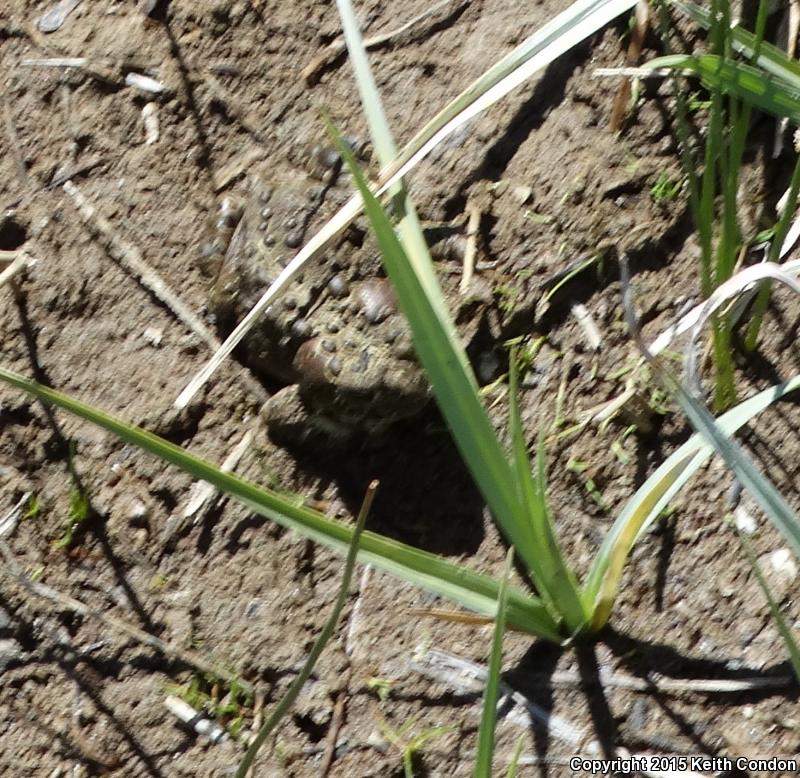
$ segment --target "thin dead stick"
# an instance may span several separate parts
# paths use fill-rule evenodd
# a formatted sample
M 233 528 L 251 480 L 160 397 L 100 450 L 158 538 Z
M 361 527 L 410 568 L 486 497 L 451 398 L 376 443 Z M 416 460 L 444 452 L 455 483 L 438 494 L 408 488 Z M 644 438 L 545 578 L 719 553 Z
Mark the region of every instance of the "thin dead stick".
M 339 695 L 336 701 L 326 741 L 325 751 L 320 764 L 319 778 L 326 778 L 329 772 L 334 760 L 338 735 L 344 720 L 344 713 L 348 695 L 345 689 Z
M 101 157 L 94 157 L 83 162 L 72 165 L 61 171 L 57 171 L 49 185 L 49 188 L 54 188 L 62 185 L 66 182 L 91 170 L 96 167 L 105 163 L 105 160 Z
M 193 518 L 193 523 L 197 524 L 202 516 L 202 510 L 218 491 L 213 485 L 203 481 L 196 481 L 197 488 L 193 490 L 193 494 L 183 513 L 185 519 Z M 253 430 L 248 430 L 239 442 L 231 451 L 223 462 L 220 468 L 221 472 L 229 473 L 237 466 L 241 458 L 250 446 L 254 436 Z
M 38 582 L 31 581 L 24 573 L 17 563 L 8 545 L 0 540 L 0 554 L 5 564 L 4 571 L 28 592 L 39 598 L 48 600 L 83 616 L 95 619 L 143 644 L 147 645 L 165 655 L 175 658 L 200 671 L 211 674 L 229 683 L 235 683 L 250 694 L 254 691 L 252 685 L 234 673 L 207 660 L 197 654 L 166 642 L 123 620 L 94 609 L 80 601 Z
M 0 519 L 0 538 L 13 534 L 23 514 L 23 509 L 28 503 L 32 492 L 25 492 L 13 508 Z
M 486 683 L 487 671 L 486 667 L 454 654 L 436 649 L 429 649 L 423 653 L 415 655 L 409 664 L 412 670 L 439 683 L 444 683 L 452 688 L 459 694 L 480 695 Z M 510 701 L 514 704 L 504 715 L 504 719 L 526 727 L 532 727 L 548 733 L 557 739 L 575 749 L 586 741 L 588 732 L 583 727 L 575 726 L 564 718 L 533 702 L 501 680 L 499 686 L 501 696 L 498 707 Z
M 112 65 L 93 61 L 84 57 L 48 57 L 46 58 L 32 58 L 22 60 L 20 64 L 27 67 L 64 67 L 77 69 L 86 75 L 113 86 L 118 87 L 124 86 L 125 82 Z
M 635 9 L 634 13 L 635 23 L 632 30 L 629 45 L 627 50 L 625 64 L 629 66 L 634 66 L 638 63 L 649 24 L 649 6 L 647 2 L 640 0 Z M 631 92 L 631 81 L 626 79 L 620 86 L 615 98 L 609 123 L 610 130 L 615 133 L 620 129 L 627 110 Z
M 23 251 L 10 252 L 0 251 L 0 265 L 7 264 L 7 266 L 0 274 L 0 288 L 10 281 L 16 276 L 34 264 L 36 260 L 31 257 L 27 252 Z
M 467 4 L 470 0 L 461 0 L 457 3 L 452 0 L 441 0 L 437 4 L 414 17 L 399 27 L 364 39 L 364 45 L 366 49 L 376 48 L 402 35 L 419 23 L 424 21 L 449 5 L 453 5 L 453 11 Z M 340 55 L 346 51 L 346 44 L 343 37 L 339 36 L 334 40 L 302 70 L 301 77 L 308 85 L 314 85 L 319 80 L 320 72 Z
M 170 517 L 163 531 L 161 541 L 163 546 L 170 544 L 175 537 L 185 529 L 191 519 L 194 525 L 198 524 L 202 518 L 212 506 L 218 503 L 214 498 L 218 491 L 216 487 L 206 481 L 195 481 L 190 489 L 188 502 L 183 510 Z M 221 472 L 232 472 L 239 462 L 242 456 L 251 445 L 254 435 L 253 430 L 248 430 L 239 442 L 231 451 L 223 462 L 220 468 Z
M 213 350 L 220 349 L 221 342 L 211 333 L 197 316 L 169 289 L 164 281 L 147 264 L 138 248 L 125 242 L 115 234 L 110 224 L 88 201 L 76 186 L 70 181 L 66 181 L 63 185 L 64 190 L 72 199 L 84 221 L 105 244 L 106 252 L 172 311 L 174 315 Z
M 719 694 L 729 694 L 772 689 L 785 689 L 797 683 L 793 676 L 755 677 L 732 679 L 691 679 L 669 678 L 654 672 L 647 679 L 613 672 L 601 666 L 598 681 L 604 688 L 619 688 L 633 691 L 677 694 L 684 693 Z M 540 683 L 545 686 L 578 687 L 586 686 L 587 681 L 575 671 L 557 671 L 551 674 L 528 674 L 524 675 L 525 683 Z
M 468 291 L 474 272 L 477 247 L 477 238 L 481 216 L 481 211 L 477 206 L 472 205 L 468 207 L 469 218 L 466 235 L 466 248 L 464 254 L 462 276 L 459 289 L 462 294 Z

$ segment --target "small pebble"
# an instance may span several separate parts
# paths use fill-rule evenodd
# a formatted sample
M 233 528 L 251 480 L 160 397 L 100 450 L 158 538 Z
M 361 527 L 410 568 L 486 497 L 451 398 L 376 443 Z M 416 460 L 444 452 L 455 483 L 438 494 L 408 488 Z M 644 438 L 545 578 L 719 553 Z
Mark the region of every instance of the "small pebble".
M 129 503 L 127 511 L 127 518 L 130 524 L 137 526 L 141 526 L 146 523 L 149 512 L 143 501 L 137 498 L 133 498 Z
M 772 552 L 769 556 L 769 561 L 774 571 L 788 578 L 793 579 L 797 577 L 797 567 L 791 552 L 788 548 L 782 548 Z
M 24 660 L 25 653 L 21 646 L 16 640 L 10 639 L 0 639 L 0 672 L 4 671 L 10 664 Z
M 160 346 L 163 339 L 163 330 L 156 328 L 146 328 L 143 333 L 143 338 L 147 343 L 156 348 Z
M 750 535 L 754 534 L 757 528 L 756 522 L 754 518 L 744 506 L 740 505 L 735 508 L 733 513 L 735 525 L 738 530 L 745 534 Z

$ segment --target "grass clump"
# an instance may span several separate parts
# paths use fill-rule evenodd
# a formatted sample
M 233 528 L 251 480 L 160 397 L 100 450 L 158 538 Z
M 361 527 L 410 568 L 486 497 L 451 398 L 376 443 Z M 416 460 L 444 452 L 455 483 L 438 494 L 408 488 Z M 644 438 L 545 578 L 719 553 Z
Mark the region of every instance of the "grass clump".
M 703 100 L 695 90 L 684 99 L 681 86 L 675 85 L 676 125 L 692 211 L 701 250 L 700 290 L 705 299 L 732 277 L 750 247 L 765 237 L 743 222 L 743 212 L 749 192 L 742 196 L 742 174 L 754 107 L 794 121 L 800 120 L 799 70 L 781 51 L 763 41 L 769 3 L 760 0 L 753 34 L 732 23 L 730 3 L 726 0 L 712 0 L 709 10 L 679 0 L 673 4 L 708 30 L 708 53 L 699 56 L 677 55 L 658 58 L 647 65 L 651 68 L 670 68 L 699 76 L 710 95 Z M 712 321 L 712 350 L 715 374 L 712 406 L 717 413 L 732 406 L 737 400 L 733 356 L 733 329 L 736 323 L 730 311 L 720 311 Z M 800 180 L 800 160 L 796 163 L 788 196 L 772 232 L 766 260 L 777 263 L 796 206 Z M 745 337 L 746 348 L 751 351 L 756 344 L 768 297 L 768 284 L 762 284 Z M 704 143 L 699 150 L 693 145 L 689 114 L 698 118 L 705 113 Z M 670 27 L 665 5 L 660 5 L 662 37 L 669 52 Z M 746 235 L 746 228 L 756 231 Z

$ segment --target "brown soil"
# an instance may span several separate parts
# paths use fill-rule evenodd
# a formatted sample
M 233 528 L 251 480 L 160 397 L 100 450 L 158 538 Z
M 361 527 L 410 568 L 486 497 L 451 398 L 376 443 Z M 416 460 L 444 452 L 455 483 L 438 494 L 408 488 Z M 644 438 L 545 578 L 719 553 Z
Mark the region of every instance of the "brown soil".
M 14 0 L 0 12 L 0 54 L 4 120 L 0 138 L 0 249 L 28 248 L 39 260 L 16 294 L 0 289 L 1 363 L 163 435 L 219 463 L 249 428 L 257 434 L 238 471 L 253 481 L 290 490 L 335 517 L 352 518 L 370 479 L 382 480 L 369 527 L 485 571 L 499 573 L 505 550 L 434 409 L 393 429 L 389 441 L 363 451 L 287 450 L 272 443 L 259 427 L 257 412 L 264 395 L 235 361 L 225 365 L 187 413 L 171 411 L 173 400 L 210 354 L 207 348 L 107 253 L 57 182 L 65 171 L 120 236 L 134 245 L 191 309 L 204 316 L 207 284 L 194 259 L 216 199 L 213 179 L 226 164 L 250 150 L 299 161 L 322 136 L 321 107 L 345 133 L 366 134 L 350 70 L 343 58 L 330 64 L 313 87 L 302 82 L 301 71 L 337 33 L 336 7 L 324 1 L 173 0 L 148 21 L 133 2 L 82 3 L 41 46 L 26 31 L 51 3 Z M 623 323 L 613 257 L 628 250 L 646 333 L 658 333 L 697 290 L 697 254 L 684 201 L 657 204 L 649 192 L 663 171 L 678 176 L 666 102 L 653 87 L 619 138 L 607 129 L 616 84 L 590 77 L 595 68 L 624 62 L 623 20 L 547 69 L 540 78 L 479 117 L 421 166 L 410 182 L 421 212 L 429 219 L 454 219 L 470 201 L 484 208 L 480 249 L 507 333 L 547 336 L 522 397 L 529 433 L 552 424 L 560 387 L 564 428 L 623 389 L 625 379 L 613 376 L 636 357 Z M 301 664 L 336 597 L 342 558 L 271 525 L 228 500 L 168 539 L 164 527 L 187 503 L 191 479 L 65 413 L 52 414 L 23 394 L 0 386 L 0 516 L 30 491 L 42 507 L 7 539 L 19 564 L 52 588 L 229 666 L 257 685 L 267 707 L 279 699 Z M 588 754 L 592 740 L 608 750 L 736 757 L 792 756 L 800 750 L 795 684 L 753 692 L 635 691 L 598 678 L 600 672 L 644 678 L 651 672 L 676 680 L 790 676 L 786 653 L 735 537 L 723 522 L 731 475 L 714 463 L 675 500 L 671 514 L 633 551 L 611 626 L 594 645 L 562 650 L 509 633 L 504 664 L 508 684 L 565 723 L 547 733 L 534 716 L 513 708 L 498 723 L 497 770 L 507 765 L 520 735 L 524 741 L 521 775 L 569 776 L 568 758 Z M 7 576 L 0 576 L 0 771 L 4 775 L 225 776 L 244 751 L 234 740 L 212 746 L 173 718 L 163 705 L 170 685 L 190 683 L 192 669 L 64 607 L 33 598 Z M 485 665 L 491 640 L 488 628 L 441 623 L 413 613 L 433 602 L 427 594 L 375 572 L 361 583 L 357 619 L 351 607 L 298 703 L 261 759 L 259 776 L 318 776 L 339 700 L 344 711 L 330 776 L 402 776 L 402 750 L 388 742 L 380 727 L 410 727 L 405 740 L 440 726 L 451 728 L 425 742 L 414 762 L 415 776 L 470 776 L 480 713 L 480 690 L 423 673 L 414 653 L 433 647 Z M 567 3 L 459 2 L 422 31 L 377 50 L 372 59 L 396 136 L 404 142 L 438 107 Z M 591 426 L 549 442 L 552 508 L 569 557 L 583 574 L 606 530 L 639 483 L 690 433 L 679 413 L 669 408 L 650 435 L 623 435 L 625 425 Z M 797 411 L 785 402 L 759 419 L 745 439 L 786 495 L 797 505 Z M 762 351 L 738 375 L 743 395 L 797 372 L 797 305 L 778 295 Z M 600 246 L 607 261 L 570 283 L 533 327 L 531 289 L 573 260 L 589 256 Z M 90 496 L 95 516 L 81 527 L 69 552 L 55 548 L 71 509 L 72 467 Z M 359 4 L 369 30 L 391 28 L 430 5 L 369 2 Z M 29 67 L 25 58 L 81 55 L 108 69 L 109 81 L 76 69 Z M 569 307 L 584 302 L 604 333 L 601 353 L 590 352 Z M 129 70 L 153 75 L 169 86 L 169 94 L 154 98 L 119 82 Z M 762 519 L 753 540 L 760 555 L 785 546 Z M 146 145 L 141 109 L 155 102 L 161 137 Z M 791 620 L 796 616 L 796 578 L 774 582 Z M 505 425 L 504 394 L 490 394 L 497 427 Z M 490 185 L 532 188 L 528 204 Z M 383 702 L 369 686 L 382 678 L 391 690 Z M 784 173 L 774 171 L 769 197 L 779 194 Z

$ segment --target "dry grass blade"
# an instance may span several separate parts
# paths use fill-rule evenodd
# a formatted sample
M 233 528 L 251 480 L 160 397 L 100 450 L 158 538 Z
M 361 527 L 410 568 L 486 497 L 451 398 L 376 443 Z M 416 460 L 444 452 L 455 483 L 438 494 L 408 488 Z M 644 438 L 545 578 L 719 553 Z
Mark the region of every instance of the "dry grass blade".
M 0 267 L 5 266 L 0 275 L 0 288 L 11 281 L 18 275 L 34 265 L 36 261 L 28 253 L 23 250 L 12 252 L 8 252 L 0 251 Z
M 364 39 L 364 48 L 369 49 L 376 48 L 402 36 L 425 21 L 430 24 L 442 15 L 443 11 L 451 14 L 469 3 L 469 0 L 441 0 L 439 2 L 397 27 L 390 30 L 371 35 Z M 334 40 L 301 71 L 301 76 L 304 81 L 311 86 L 316 84 L 323 70 L 346 50 L 345 39 L 340 37 Z
M 691 328 L 690 340 L 685 357 L 686 378 L 690 387 L 699 388 L 699 381 L 697 373 L 697 341 L 701 330 L 716 311 L 729 300 L 740 296 L 753 289 L 759 281 L 770 279 L 781 282 L 800 296 L 800 284 L 783 268 L 773 263 L 765 262 L 744 269 L 718 287 L 714 291 L 702 305 Z
M 638 63 L 642 50 L 649 23 L 649 4 L 644 0 L 640 0 L 636 6 L 630 40 L 625 60 L 626 66 L 632 67 Z M 626 78 L 622 83 L 615 97 L 608 129 L 616 133 L 620 128 L 626 112 L 631 93 L 631 81 Z

